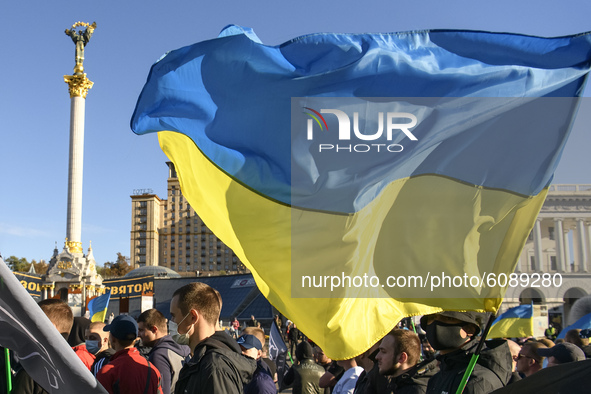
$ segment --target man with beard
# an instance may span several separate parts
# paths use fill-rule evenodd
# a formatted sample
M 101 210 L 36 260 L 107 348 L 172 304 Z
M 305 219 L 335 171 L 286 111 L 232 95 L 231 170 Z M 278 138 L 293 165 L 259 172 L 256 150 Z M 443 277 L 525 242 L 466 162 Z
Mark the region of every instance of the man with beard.
M 477 348 L 479 340 L 475 339 L 479 332 L 484 315 L 476 312 L 456 312 L 446 311 L 434 314 L 426 315 L 421 318 L 421 327 L 425 331 L 429 343 L 441 353 L 437 358 L 440 363 L 440 371 L 431 378 L 428 384 L 427 393 L 455 393 L 459 385 L 471 359 Z M 512 370 L 512 360 L 510 350 L 505 340 L 486 341 L 481 351 L 480 356 L 470 376 L 465 389 L 465 393 L 489 393 L 506 385 L 510 381 Z
M 428 372 L 432 371 L 431 364 L 424 364 L 417 365 L 420 356 L 421 350 L 420 340 L 417 334 L 411 331 L 402 329 L 394 329 L 384 337 L 379 346 L 379 352 L 376 357 L 379 373 L 389 378 L 387 393 L 418 394 L 425 394 L 427 387 L 427 383 L 432 374 Z M 433 361 L 428 359 L 427 363 L 431 363 Z

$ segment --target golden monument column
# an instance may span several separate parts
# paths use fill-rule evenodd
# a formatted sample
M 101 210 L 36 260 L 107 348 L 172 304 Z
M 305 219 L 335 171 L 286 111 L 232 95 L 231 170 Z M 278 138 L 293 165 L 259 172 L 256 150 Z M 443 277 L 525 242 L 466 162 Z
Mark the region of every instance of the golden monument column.
M 71 101 L 70 120 L 69 174 L 68 179 L 67 224 L 66 249 L 71 253 L 82 254 L 81 233 L 82 195 L 83 165 L 84 132 L 85 100 L 88 90 L 94 85 L 86 76 L 83 65 L 84 57 L 84 48 L 88 43 L 96 27 L 96 21 L 92 25 L 82 22 L 76 22 L 71 29 L 66 29 L 65 33 L 70 36 L 75 44 L 75 60 L 74 75 L 64 75 L 64 80 L 68 84 Z M 76 31 L 76 27 L 85 27 L 85 29 Z

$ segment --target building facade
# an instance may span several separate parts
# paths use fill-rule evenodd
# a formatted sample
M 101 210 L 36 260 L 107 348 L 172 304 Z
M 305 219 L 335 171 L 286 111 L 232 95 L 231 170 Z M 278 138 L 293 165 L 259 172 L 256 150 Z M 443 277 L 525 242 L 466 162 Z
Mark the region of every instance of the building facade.
M 548 195 L 523 250 L 516 267 L 517 285 L 508 287 L 502 310 L 524 303 L 532 302 L 543 306 L 550 320 L 562 325 L 571 324 L 569 314 L 572 304 L 578 299 L 591 294 L 591 261 L 591 185 L 551 185 Z
M 247 273 L 249 272 L 230 248 L 221 241 L 204 223 L 181 193 L 179 181 L 173 163 L 168 162 L 169 171 L 167 193 L 167 198 L 163 200 L 149 190 L 138 190 L 131 196 L 132 204 L 132 221 L 130 251 L 131 263 L 135 269 L 146 266 L 163 266 L 171 269 L 184 276 L 205 276 L 225 274 Z

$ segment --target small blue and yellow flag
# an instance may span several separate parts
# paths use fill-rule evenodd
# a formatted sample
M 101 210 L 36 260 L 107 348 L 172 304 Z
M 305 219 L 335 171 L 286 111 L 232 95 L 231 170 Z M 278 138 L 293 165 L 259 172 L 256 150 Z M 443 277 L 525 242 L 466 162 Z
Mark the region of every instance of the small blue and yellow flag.
M 526 304 L 511 308 L 497 317 L 493 323 L 486 339 L 497 338 L 519 338 L 533 336 L 533 304 Z
M 88 309 L 90 313 L 90 320 L 93 322 L 103 322 L 105 319 L 110 298 L 111 293 L 110 291 L 102 295 L 92 299 L 88 303 Z

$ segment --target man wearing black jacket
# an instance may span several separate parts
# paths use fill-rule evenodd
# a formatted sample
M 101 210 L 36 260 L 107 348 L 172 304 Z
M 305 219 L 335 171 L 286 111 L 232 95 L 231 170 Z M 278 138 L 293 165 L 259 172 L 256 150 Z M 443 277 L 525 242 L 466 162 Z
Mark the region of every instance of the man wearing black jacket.
M 439 350 L 440 354 L 437 358 L 440 363 L 440 371 L 430 379 L 427 388 L 427 394 L 455 393 L 473 355 L 476 351 L 480 338 L 475 338 L 480 331 L 480 326 L 484 316 L 475 312 L 456 312 L 446 311 L 421 317 L 421 328 L 426 331 L 427 338 L 434 349 Z M 512 374 L 512 359 L 508 344 L 505 340 L 486 341 L 463 393 L 478 394 L 489 393 L 508 384 Z
M 424 363 L 418 364 L 421 352 L 421 343 L 418 335 L 412 331 L 401 329 L 394 329 L 384 337 L 379 346 L 379 352 L 376 356 L 376 360 L 378 365 L 378 370 L 381 375 L 388 377 L 389 383 L 386 393 L 411 394 L 422 394 L 426 392 L 428 380 L 434 374 L 430 372 L 436 367 L 430 363 L 434 360 L 429 360 Z
M 244 385 L 250 381 L 256 368 L 256 362 L 242 354 L 239 346 L 234 339 L 224 332 L 216 331 L 221 307 L 218 295 L 214 289 L 204 283 L 194 282 L 179 288 L 173 295 L 170 307 L 171 319 L 169 323 L 172 338 L 179 344 L 187 344 L 193 351 L 193 357 L 181 370 L 175 388 L 175 394 L 194 393 L 211 394 L 242 393 Z

